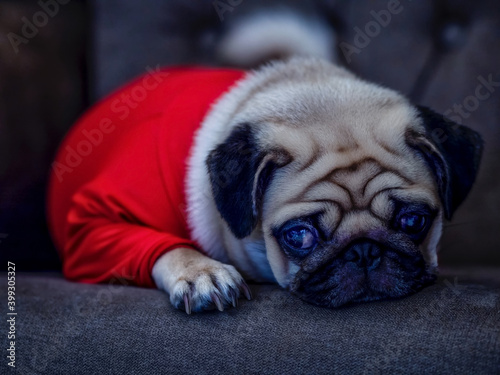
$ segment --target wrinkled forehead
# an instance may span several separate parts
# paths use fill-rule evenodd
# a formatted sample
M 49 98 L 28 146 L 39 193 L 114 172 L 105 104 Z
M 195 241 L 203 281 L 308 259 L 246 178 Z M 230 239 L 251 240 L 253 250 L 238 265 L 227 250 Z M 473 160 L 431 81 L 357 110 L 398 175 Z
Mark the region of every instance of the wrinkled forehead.
M 329 153 L 336 153 L 336 161 L 338 167 L 346 167 L 368 155 L 363 155 L 367 150 L 377 153 L 380 148 L 399 158 L 408 152 L 405 139 L 408 129 L 421 126 L 414 108 L 401 96 L 393 91 L 352 79 L 332 79 L 329 85 L 318 82 L 306 82 L 274 85 L 256 94 L 247 101 L 241 113 L 241 121 L 254 123 L 260 134 L 260 143 L 265 150 L 279 148 L 285 150 L 293 157 L 311 161 L 319 156 Z
M 434 181 L 426 165 L 407 144 L 405 139 L 408 129 L 420 126 L 414 108 L 400 95 L 393 91 L 349 77 L 333 77 L 328 80 L 314 80 L 276 83 L 257 92 L 246 102 L 241 112 L 241 119 L 258 125 L 262 149 L 278 149 L 286 151 L 291 157 L 292 162 L 276 173 L 265 197 L 265 211 L 274 217 L 290 215 L 285 210 L 295 214 L 327 207 L 333 217 L 337 209 L 345 213 L 357 210 L 368 210 L 389 205 L 388 200 L 390 196 L 407 194 L 409 199 L 434 201 L 435 195 Z
M 323 219 L 332 227 L 338 226 L 340 216 L 348 218 L 353 222 L 360 220 L 354 227 L 371 225 L 381 220 L 389 220 L 392 215 L 395 201 L 417 204 L 422 203 L 435 208 L 438 203 L 438 199 L 432 178 L 426 170 L 416 170 L 414 174 L 408 173 L 407 168 L 400 166 L 386 168 L 375 159 L 369 158 L 354 163 L 347 167 L 331 168 L 333 155 L 326 155 L 303 170 L 290 165 L 288 170 L 277 173 L 266 195 L 264 211 L 264 216 L 273 221 L 273 225 L 302 216 L 308 216 L 320 213 L 325 215 Z M 369 220 L 362 212 L 372 216 L 375 220 Z
M 325 220 L 330 221 L 332 226 L 338 225 L 341 216 L 351 221 L 350 227 L 376 227 L 382 220 L 388 220 L 391 214 L 392 200 L 396 197 L 403 201 L 428 204 L 435 207 L 438 201 L 434 179 L 426 164 L 406 143 L 405 136 L 407 129 L 417 122 L 411 107 L 403 103 L 391 102 L 371 112 L 364 108 L 342 107 L 325 122 L 323 116 L 318 124 L 318 119 L 311 119 L 310 126 L 295 127 L 286 125 L 278 125 L 272 128 L 270 142 L 287 151 L 292 157 L 293 162 L 277 173 L 269 191 L 273 201 L 266 201 L 266 212 L 278 220 L 302 213 L 306 215 L 315 211 L 326 212 Z M 354 211 L 366 211 L 368 215 L 357 215 L 347 214 Z
M 432 190 L 434 183 L 432 175 L 425 162 L 406 142 L 406 135 L 409 128 L 419 124 L 410 106 L 398 103 L 392 103 L 371 112 L 363 108 L 343 108 L 326 120 L 312 118 L 301 126 L 291 126 L 287 124 L 274 124 L 267 130 L 262 142 L 268 142 L 267 148 L 284 150 L 294 160 L 287 168 L 287 173 L 281 175 L 282 179 L 293 178 L 289 183 L 283 181 L 281 188 L 287 191 L 287 195 L 295 197 L 299 200 L 318 195 L 319 191 L 336 191 L 343 196 L 344 209 L 366 206 L 368 200 L 372 199 L 376 192 L 384 189 L 409 188 L 417 185 Z

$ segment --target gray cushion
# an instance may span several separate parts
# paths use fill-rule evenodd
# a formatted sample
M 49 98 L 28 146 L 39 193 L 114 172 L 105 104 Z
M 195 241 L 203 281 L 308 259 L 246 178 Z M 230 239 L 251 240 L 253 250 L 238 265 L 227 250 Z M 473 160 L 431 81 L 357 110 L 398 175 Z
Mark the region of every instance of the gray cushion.
M 189 316 L 171 307 L 165 294 L 159 291 L 127 286 L 87 285 L 65 281 L 59 276 L 35 275 L 17 275 L 17 368 L 20 373 L 77 374 L 84 373 L 115 374 L 203 373 L 262 374 L 381 373 L 387 370 L 396 373 L 420 374 L 424 373 L 499 374 L 500 367 L 500 269 L 455 272 L 457 276 L 445 275 L 434 285 L 411 297 L 399 300 L 364 304 L 333 310 L 313 306 L 305 303 L 274 285 L 251 285 L 254 301 L 240 300 L 240 306 L 223 312 L 209 312 Z M 5 282 L 1 284 L 1 300 L 6 301 Z M 2 335 L 4 349 L 6 335 Z

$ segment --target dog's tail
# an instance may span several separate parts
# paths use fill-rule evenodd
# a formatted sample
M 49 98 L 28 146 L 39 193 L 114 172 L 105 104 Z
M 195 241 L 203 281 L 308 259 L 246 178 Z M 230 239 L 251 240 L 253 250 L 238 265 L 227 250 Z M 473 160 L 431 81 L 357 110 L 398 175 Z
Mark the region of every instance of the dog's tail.
M 304 14 L 293 9 L 275 10 L 262 10 L 255 12 L 251 12 L 234 20 L 227 28 L 219 43 L 217 52 L 219 60 L 226 64 L 244 67 L 255 67 L 270 60 L 286 58 L 297 55 L 318 57 L 332 61 L 336 60 L 336 41 L 335 34 L 331 26 L 318 13 Z

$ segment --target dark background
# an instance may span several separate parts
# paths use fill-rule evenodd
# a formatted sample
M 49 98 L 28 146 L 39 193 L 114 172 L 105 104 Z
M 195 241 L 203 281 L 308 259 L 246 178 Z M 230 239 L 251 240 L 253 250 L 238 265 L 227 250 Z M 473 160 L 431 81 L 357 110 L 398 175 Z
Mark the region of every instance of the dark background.
M 400 0 L 402 10 L 362 48 L 347 59 L 340 47 L 341 43 L 355 45 L 356 35 L 374 20 L 373 13 L 387 8 L 389 0 L 356 1 L 344 0 L 290 1 L 224 0 L 220 1 L 140 0 L 62 1 L 44 25 L 42 16 L 36 31 L 26 34 L 26 21 L 35 23 L 38 12 L 44 12 L 42 5 L 55 0 L 35 1 L 0 1 L 0 261 L 15 261 L 18 270 L 57 270 L 61 266 L 46 229 L 44 207 L 45 186 L 52 159 L 60 141 L 75 119 L 95 101 L 130 78 L 145 72 L 148 66 L 194 63 L 213 65 L 231 65 L 217 54 L 218 42 L 244 18 L 262 7 L 282 7 L 284 3 L 328 25 L 337 40 L 330 46 L 337 55 L 340 63 L 364 78 L 400 91 L 417 104 L 422 104 L 457 117 L 456 106 L 467 106 L 473 110 L 463 110 L 458 120 L 480 132 L 486 141 L 486 149 L 477 183 L 468 199 L 445 229 L 441 255 L 441 264 L 482 265 L 500 264 L 500 87 L 491 87 L 489 98 L 473 101 L 482 78 L 500 82 L 500 8 L 497 2 L 484 0 L 468 1 Z M 13 34 L 25 38 L 16 51 Z M 230 8 L 220 16 L 221 2 Z

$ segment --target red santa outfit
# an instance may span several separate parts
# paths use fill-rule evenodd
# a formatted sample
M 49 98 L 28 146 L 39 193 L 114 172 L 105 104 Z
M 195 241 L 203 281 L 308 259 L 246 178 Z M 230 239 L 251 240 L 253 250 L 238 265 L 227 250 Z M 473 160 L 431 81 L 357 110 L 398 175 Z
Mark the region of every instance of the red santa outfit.
M 154 287 L 150 272 L 156 260 L 167 251 L 181 246 L 198 248 L 190 238 L 185 212 L 185 181 L 187 161 L 195 134 L 213 103 L 232 86 L 246 75 L 243 71 L 196 68 L 172 68 L 149 73 L 111 95 L 93 108 L 74 126 L 63 142 L 53 165 L 48 192 L 48 219 L 52 236 L 63 260 L 63 272 L 68 279 L 91 283 L 105 282 L 114 279 L 127 278 L 137 285 Z

